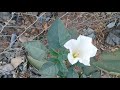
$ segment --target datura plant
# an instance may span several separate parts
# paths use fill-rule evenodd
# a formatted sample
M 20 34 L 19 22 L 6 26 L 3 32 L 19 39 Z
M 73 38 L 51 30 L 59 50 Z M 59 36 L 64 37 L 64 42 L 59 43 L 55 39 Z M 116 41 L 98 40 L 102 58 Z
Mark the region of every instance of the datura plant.
M 24 42 L 23 45 L 25 49 L 28 53 L 27 58 L 28 62 L 35 68 L 37 69 L 41 76 L 41 78 L 84 78 L 100 78 L 101 76 L 100 70 L 101 72 L 101 70 L 106 72 L 110 74 L 119 75 L 120 73 L 120 50 L 118 50 L 115 52 L 114 53 L 110 52 L 104 52 L 99 56 L 100 60 L 96 60 L 96 58 L 95 57 L 98 49 L 92 44 L 92 38 L 86 36 L 80 35 L 79 36 L 76 29 L 68 29 L 66 28 L 61 20 L 57 18 L 51 26 L 48 31 L 47 36 L 48 45 L 46 46 L 39 40 L 35 40 L 27 42 Z
M 77 39 L 78 40 L 72 39 L 70 40 L 65 43 L 64 47 L 68 49 L 69 49 L 70 53 L 68 55 L 68 59 L 69 61 L 72 65 L 78 62 L 76 61 L 80 61 L 79 62 L 84 64 L 85 65 L 91 66 L 90 65 L 90 57 L 92 57 L 96 55 L 97 49 L 92 43 L 92 38 L 80 35 Z

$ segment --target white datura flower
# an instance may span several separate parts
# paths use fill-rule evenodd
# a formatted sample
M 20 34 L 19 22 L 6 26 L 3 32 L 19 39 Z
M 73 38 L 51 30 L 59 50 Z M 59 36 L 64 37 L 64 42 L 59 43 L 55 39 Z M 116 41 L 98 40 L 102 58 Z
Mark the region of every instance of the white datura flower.
M 90 57 L 94 57 L 95 56 L 98 49 L 92 44 L 92 38 L 86 36 L 80 35 L 77 39 L 76 41 L 76 39 L 72 39 L 68 41 L 64 44 L 64 47 L 67 49 L 69 49 L 70 53 L 68 53 L 68 59 L 69 61 L 72 65 L 78 62 L 79 60 L 79 62 L 84 64 L 85 65 L 90 66 Z

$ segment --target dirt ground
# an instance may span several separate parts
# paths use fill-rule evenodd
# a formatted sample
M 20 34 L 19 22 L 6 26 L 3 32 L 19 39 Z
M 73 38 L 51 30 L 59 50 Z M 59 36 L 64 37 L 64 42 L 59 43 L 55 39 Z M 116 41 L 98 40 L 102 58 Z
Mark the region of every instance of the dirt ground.
M 114 28 L 108 28 L 107 26 L 110 22 L 114 22 L 115 21 L 119 22 L 120 12 L 0 12 L 0 57 L 0 77 L 3 78 L 40 78 L 40 76 L 38 72 L 31 66 L 28 69 L 27 66 L 27 62 L 25 61 L 23 62 L 13 70 L 9 70 L 5 68 L 7 68 L 11 67 L 9 64 L 13 58 L 18 57 L 24 57 L 25 55 L 25 51 L 23 47 L 21 46 L 21 42 L 24 42 L 24 40 L 30 41 L 34 39 L 41 40 L 45 45 L 47 44 L 46 35 L 47 31 L 52 23 L 54 22 L 55 18 L 59 17 L 64 23 L 66 27 L 67 28 L 71 29 L 72 28 L 76 28 L 78 33 L 80 34 L 87 35 L 86 32 L 88 31 L 83 31 L 84 29 L 88 30 L 88 28 L 92 29 L 91 34 L 93 39 L 93 43 L 99 50 L 97 54 L 98 55 L 103 51 L 108 51 L 112 52 L 120 48 L 120 46 L 119 44 L 111 45 L 106 42 L 106 39 L 109 34 L 109 30 L 116 29 Z M 108 74 L 105 74 L 102 71 L 103 77 L 101 78 L 110 77 Z M 120 30 L 120 27 L 117 27 L 118 30 Z M 6 69 L 3 72 L 3 68 Z

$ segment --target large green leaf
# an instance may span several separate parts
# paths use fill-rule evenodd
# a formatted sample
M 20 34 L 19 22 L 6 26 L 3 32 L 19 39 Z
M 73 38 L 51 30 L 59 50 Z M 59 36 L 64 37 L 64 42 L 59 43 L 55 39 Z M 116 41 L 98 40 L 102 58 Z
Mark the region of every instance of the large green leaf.
M 34 40 L 36 41 L 32 41 L 23 43 L 23 44 L 25 48 L 28 52 L 29 55 L 33 58 L 37 60 L 45 60 L 47 57 L 47 50 L 45 46 L 38 40 Z
M 97 70 L 99 69 L 94 66 L 87 66 L 79 62 L 78 61 L 75 65 L 79 67 L 80 68 L 81 68 L 83 74 L 81 75 L 87 76 L 85 77 L 92 75 L 94 72 L 99 71 Z M 95 62 L 94 58 L 91 58 L 91 62 Z
M 70 34 L 69 34 L 67 29 L 65 27 L 63 22 L 58 18 L 57 18 L 52 25 L 48 31 L 48 40 L 49 48 L 54 49 L 59 49 L 62 45 L 62 48 L 66 41 L 68 41 L 70 38 Z
M 100 78 L 101 76 L 101 75 L 100 71 L 96 71 L 98 72 L 95 72 L 91 74 L 91 78 Z
M 51 76 L 45 75 L 41 75 L 40 78 L 55 78 L 55 76 Z
M 63 62 L 64 61 L 59 61 L 57 64 L 59 71 L 60 71 L 65 74 L 66 72 L 67 74 L 68 70 L 66 66 Z
M 77 72 L 76 73 L 72 67 L 71 67 L 68 69 L 67 78 L 79 78 L 79 76 Z
M 96 67 L 90 66 L 84 66 L 82 69 L 84 74 L 87 76 L 91 75 L 93 73 L 99 69 L 94 68 Z
M 120 75 L 120 60 L 100 60 L 102 61 L 98 61 L 91 64 L 102 70 L 111 74 Z
M 85 67 L 86 66 L 82 63 L 78 62 L 75 64 L 74 63 L 74 67 L 76 65 L 81 68 Z
M 67 54 L 59 54 L 58 59 L 61 61 L 67 60 Z
M 53 56 L 57 57 L 58 56 L 58 52 L 54 51 L 56 50 L 50 49 L 50 54 Z
M 69 29 L 68 31 L 70 35 L 70 39 L 77 39 L 77 38 L 79 35 L 76 28 L 71 28 L 73 29 Z
M 91 63 L 93 65 L 102 70 L 111 74 L 118 75 L 120 75 L 120 50 L 115 51 L 114 53 L 110 52 L 103 52 L 100 57 L 101 60 L 95 62 L 95 61 Z
M 48 60 L 56 64 L 60 72 L 65 75 L 68 71 L 68 70 L 63 60 L 60 60 L 56 58 L 51 58 Z
M 60 76 L 60 78 L 66 78 L 66 74 L 68 73 L 62 73 L 60 70 L 58 73 L 58 76 Z
M 100 55 L 100 59 L 103 60 L 120 60 L 120 49 L 116 50 L 118 51 L 112 52 L 104 52 Z
M 32 58 L 31 56 L 27 56 L 29 63 L 38 70 L 42 67 L 43 64 L 47 62 L 46 60 L 42 61 L 38 61 L 38 60 Z
M 58 59 L 56 58 L 49 58 L 48 62 L 49 61 L 54 63 L 58 63 Z
M 39 71 L 41 75 L 47 76 L 51 76 L 52 77 L 57 75 L 58 74 L 58 70 L 57 65 L 52 62 L 48 61 L 50 62 L 48 62 L 44 64 L 43 65 Z
M 58 59 L 54 58 L 50 58 L 49 61 L 54 62 L 57 66 L 59 70 L 59 72 L 60 72 L 65 75 L 68 71 L 68 70 L 64 62 L 64 61 L 59 58 Z M 59 59 L 60 59 L 60 60 L 59 61 Z

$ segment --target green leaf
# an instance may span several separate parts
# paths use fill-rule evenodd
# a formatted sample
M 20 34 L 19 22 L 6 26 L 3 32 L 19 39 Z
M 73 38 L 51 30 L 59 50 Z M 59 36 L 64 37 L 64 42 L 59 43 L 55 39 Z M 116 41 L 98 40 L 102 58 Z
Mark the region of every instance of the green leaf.
M 63 62 L 64 61 L 59 61 L 57 64 L 59 71 L 60 71 L 65 74 L 66 72 L 67 74 L 68 70 L 66 66 Z
M 59 54 L 58 59 L 61 61 L 67 60 L 67 54 Z
M 43 64 L 47 62 L 46 60 L 42 61 L 38 61 L 38 60 L 32 58 L 31 56 L 27 56 L 29 63 L 38 70 L 42 67 Z
M 120 60 L 120 49 L 116 50 L 118 51 L 112 52 L 104 52 L 100 55 L 100 59 L 103 60 Z
M 68 50 L 63 47 L 59 49 L 59 50 L 58 58 L 60 61 L 63 60 L 61 61 L 66 60 L 69 58 L 67 58 L 69 51 L 70 50 Z
M 41 75 L 47 76 L 51 76 L 52 77 L 57 75 L 58 74 L 58 70 L 57 65 L 52 62 L 48 62 L 44 64 L 43 65 L 39 71 Z
M 81 68 L 84 67 L 85 67 L 85 65 L 79 62 L 75 63 L 77 64 L 73 64 L 76 65 Z
M 98 70 L 99 69 L 94 68 L 96 67 L 90 66 L 86 66 L 82 68 L 84 74 L 87 76 L 91 75 L 92 73 Z
M 98 61 L 91 64 L 102 70 L 111 74 L 120 75 L 120 60 L 100 60 L 102 61 Z
M 74 71 L 74 69 L 70 67 L 68 70 L 67 77 L 68 78 L 79 78 L 79 77 L 78 73 Z
M 48 36 L 47 34 L 48 38 L 47 36 L 48 40 L 49 48 L 54 49 L 58 49 L 62 46 L 63 48 L 63 46 L 66 42 L 67 41 L 70 39 L 70 36 L 67 29 L 65 27 L 62 21 L 58 18 L 57 18 L 52 25 L 48 31 Z
M 100 78 L 101 76 L 101 75 L 100 71 L 98 71 L 93 73 L 92 72 L 91 78 Z
M 40 78 L 56 78 L 54 76 L 42 75 L 41 74 Z
M 94 66 L 87 66 L 79 62 L 78 61 L 75 65 L 81 68 L 83 73 L 86 77 L 91 75 L 93 73 L 97 71 L 99 71 L 97 70 L 99 69 Z M 93 59 L 92 57 L 91 59 L 90 63 L 91 62 L 95 61 L 94 57 Z
M 49 61 L 54 63 L 58 63 L 59 60 L 55 58 L 49 58 L 48 62 Z
M 54 56 L 58 56 L 58 52 L 54 51 L 56 50 L 50 49 L 50 54 Z
M 103 52 L 100 57 L 101 60 L 94 62 L 90 63 L 94 66 L 95 66 L 100 69 L 110 74 L 116 75 L 120 75 L 120 49 L 114 52 L 115 53 L 109 52 Z
M 87 78 L 87 76 L 83 73 L 80 78 Z
M 47 57 L 47 50 L 45 46 L 38 40 L 34 40 L 36 41 L 32 41 L 23 43 L 23 44 L 25 48 L 28 52 L 28 54 L 32 57 L 37 60 L 45 60 Z
M 58 76 L 60 76 L 60 78 L 66 78 L 66 73 L 62 73 L 60 70 L 58 73 Z
M 76 28 L 72 28 L 74 29 L 69 29 L 68 31 L 70 35 L 70 39 L 77 39 L 79 35 Z
M 50 58 L 49 61 L 54 62 L 57 66 L 59 70 L 59 73 L 62 73 L 65 77 L 65 75 L 68 71 L 67 67 L 66 66 L 63 61 L 59 60 L 55 58 Z

